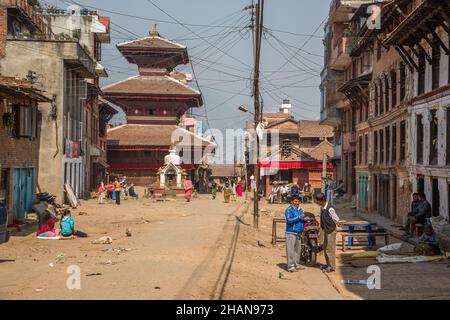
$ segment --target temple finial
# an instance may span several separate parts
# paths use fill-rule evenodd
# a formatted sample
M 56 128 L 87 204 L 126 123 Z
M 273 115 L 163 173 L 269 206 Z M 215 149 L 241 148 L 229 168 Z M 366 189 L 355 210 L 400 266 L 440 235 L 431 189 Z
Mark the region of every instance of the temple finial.
M 155 37 L 159 37 L 160 35 L 157 30 L 157 26 L 156 22 L 153 26 L 152 30 L 150 34 L 150 36 Z

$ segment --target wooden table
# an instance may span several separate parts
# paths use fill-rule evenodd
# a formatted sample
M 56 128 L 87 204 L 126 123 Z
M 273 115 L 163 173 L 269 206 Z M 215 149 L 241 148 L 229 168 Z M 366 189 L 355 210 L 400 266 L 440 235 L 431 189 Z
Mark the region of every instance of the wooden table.
M 376 225 L 375 223 L 371 223 L 367 221 L 363 220 L 355 220 L 353 221 L 341 221 L 341 224 L 348 227 L 348 232 L 349 234 L 353 234 L 355 230 L 355 228 L 365 228 L 368 238 L 367 236 L 369 246 L 373 246 L 377 244 L 376 243 L 375 237 L 371 237 L 372 230 L 372 226 Z M 350 250 L 353 243 L 353 237 L 349 237 L 348 240 L 348 247 Z

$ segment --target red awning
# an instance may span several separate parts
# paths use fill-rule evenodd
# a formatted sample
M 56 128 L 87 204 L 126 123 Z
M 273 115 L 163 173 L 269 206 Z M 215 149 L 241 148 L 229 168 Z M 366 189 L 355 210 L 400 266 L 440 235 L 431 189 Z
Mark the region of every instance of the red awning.
M 323 169 L 323 165 L 322 162 L 316 161 L 292 161 L 288 162 L 277 162 L 261 163 L 259 164 L 260 168 L 289 169 L 313 168 L 318 169 Z M 327 169 L 332 169 L 335 167 L 331 164 L 327 164 Z

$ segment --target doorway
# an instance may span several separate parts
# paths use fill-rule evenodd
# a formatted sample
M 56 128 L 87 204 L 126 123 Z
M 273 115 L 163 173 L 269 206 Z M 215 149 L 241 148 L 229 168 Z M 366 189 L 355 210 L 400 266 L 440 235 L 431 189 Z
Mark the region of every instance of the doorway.
M 440 206 L 440 201 L 439 186 L 438 179 L 433 178 L 432 181 L 432 216 L 435 217 L 439 216 L 440 214 L 439 210 Z
M 14 222 L 23 222 L 26 218 L 27 212 L 31 212 L 35 197 L 35 168 L 14 168 L 13 185 L 13 212 Z

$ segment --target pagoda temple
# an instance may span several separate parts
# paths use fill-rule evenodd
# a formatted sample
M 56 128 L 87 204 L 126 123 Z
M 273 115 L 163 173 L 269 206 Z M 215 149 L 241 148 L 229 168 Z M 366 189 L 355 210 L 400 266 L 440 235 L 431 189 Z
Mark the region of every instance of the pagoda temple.
M 193 153 L 191 163 L 182 163 L 181 167 L 189 174 L 194 182 L 207 182 L 203 172 L 199 174 L 199 169 L 206 169 L 198 155 L 199 151 L 194 148 L 204 150 L 211 142 L 199 136 L 195 133 L 185 129 L 181 125 L 188 109 L 201 107 L 203 102 L 201 93 L 187 85 L 191 76 L 175 71 L 176 66 L 190 63 L 186 47 L 163 38 L 156 30 L 156 25 L 148 37 L 118 44 L 117 48 L 129 63 L 136 64 L 139 70 L 139 74 L 128 79 L 103 87 L 104 98 L 114 104 L 122 108 L 126 115 L 127 124 L 108 129 L 108 160 L 111 175 L 127 175 L 127 180 L 138 185 L 148 185 L 156 182 L 158 170 L 164 165 L 164 159 L 173 145 L 175 144 L 179 153 L 181 147 L 183 152 L 189 151 Z M 182 140 L 174 139 L 172 135 L 176 130 L 184 135 Z M 193 157 L 196 150 L 197 157 Z

